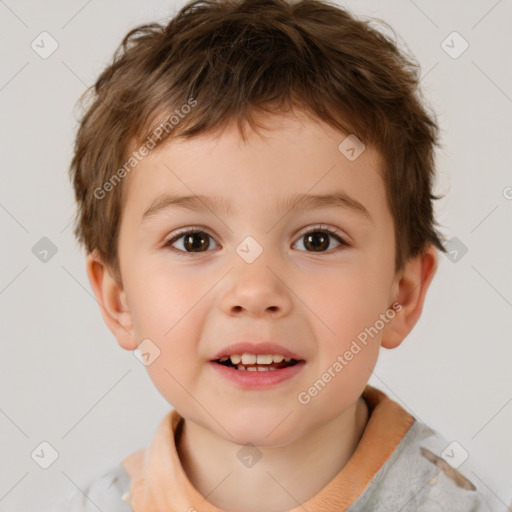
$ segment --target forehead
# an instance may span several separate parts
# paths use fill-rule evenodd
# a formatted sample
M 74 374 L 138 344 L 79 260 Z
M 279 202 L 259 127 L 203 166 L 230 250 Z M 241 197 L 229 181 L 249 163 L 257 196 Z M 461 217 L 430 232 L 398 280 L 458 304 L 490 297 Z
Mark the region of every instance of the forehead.
M 250 209 L 257 211 L 260 202 L 276 210 L 285 210 L 305 203 L 296 203 L 299 195 L 323 195 L 333 192 L 339 193 L 355 206 L 353 214 L 361 206 L 374 218 L 382 217 L 382 209 L 387 210 L 383 178 L 383 160 L 379 152 L 372 146 L 363 147 L 352 135 L 341 132 L 319 121 L 300 114 L 288 115 L 277 114 L 264 117 L 265 130 L 249 131 L 244 141 L 235 122 L 230 123 L 224 130 L 198 135 L 188 139 L 170 138 L 148 154 L 128 176 L 125 206 L 141 220 L 145 213 L 167 195 L 195 197 L 197 209 L 214 207 L 220 211 L 235 214 Z

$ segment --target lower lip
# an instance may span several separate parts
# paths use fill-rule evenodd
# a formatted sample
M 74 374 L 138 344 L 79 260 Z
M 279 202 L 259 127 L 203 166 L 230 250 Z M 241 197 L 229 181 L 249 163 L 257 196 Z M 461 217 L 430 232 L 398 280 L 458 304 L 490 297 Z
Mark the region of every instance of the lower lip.
M 234 383 L 244 388 L 257 389 L 268 388 L 281 383 L 291 378 L 299 373 L 304 366 L 305 361 L 301 361 L 292 366 L 290 366 L 280 369 L 264 371 L 257 371 L 239 370 L 211 361 L 210 364 L 224 377 Z

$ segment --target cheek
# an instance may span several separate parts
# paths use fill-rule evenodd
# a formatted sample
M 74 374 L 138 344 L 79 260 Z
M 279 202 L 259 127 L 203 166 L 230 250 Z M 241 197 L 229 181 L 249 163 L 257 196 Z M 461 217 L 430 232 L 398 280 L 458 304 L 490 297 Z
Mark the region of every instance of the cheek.
M 174 288 L 163 287 L 160 283 L 152 289 L 153 293 L 139 297 L 140 309 L 135 313 L 138 317 L 136 330 L 139 338 L 149 338 L 156 347 L 158 355 L 150 365 L 145 367 L 153 383 L 163 397 L 173 406 L 190 403 L 190 393 L 194 393 L 195 387 L 200 375 L 202 361 L 198 358 L 199 342 L 201 338 L 201 324 L 197 316 L 200 311 L 200 305 L 197 305 L 197 298 L 189 293 L 185 296 L 176 292 Z
M 200 292 L 197 288 L 197 281 L 186 279 L 178 274 L 171 274 L 167 271 L 147 265 L 133 272 L 127 282 L 126 290 L 130 301 L 130 308 L 137 334 L 148 337 L 154 336 L 158 339 L 164 337 L 169 338 L 172 334 L 172 329 L 182 321 L 186 321 L 187 317 L 200 296 Z
M 323 325 L 324 338 L 346 342 L 355 337 L 364 329 L 374 324 L 391 304 L 387 304 L 389 294 L 389 286 L 384 278 L 386 274 L 382 271 L 374 270 L 369 266 L 362 266 L 358 268 L 353 266 L 332 275 L 321 289 L 312 284 L 308 293 L 309 297 L 314 297 L 314 303 L 310 308 L 317 314 Z
M 297 401 L 300 407 L 306 407 L 310 415 L 322 423 L 328 421 L 354 403 L 361 395 L 368 382 L 377 361 L 379 349 L 378 344 L 365 346 L 356 343 L 347 345 L 345 350 L 340 350 L 330 359 L 328 364 L 324 365 L 315 372 L 313 377 L 297 395 Z
M 197 314 L 201 306 L 198 302 L 197 295 L 189 288 L 186 293 L 180 283 L 165 277 L 161 274 L 152 276 L 146 275 L 143 287 L 135 284 L 131 289 L 133 299 L 130 304 L 137 342 L 148 339 L 153 357 L 151 363 L 146 366 L 146 371 L 161 395 L 171 403 L 179 403 L 187 397 L 182 395 L 184 391 L 180 384 L 186 387 L 194 380 L 194 373 L 197 367 L 198 349 L 198 341 L 201 335 Z

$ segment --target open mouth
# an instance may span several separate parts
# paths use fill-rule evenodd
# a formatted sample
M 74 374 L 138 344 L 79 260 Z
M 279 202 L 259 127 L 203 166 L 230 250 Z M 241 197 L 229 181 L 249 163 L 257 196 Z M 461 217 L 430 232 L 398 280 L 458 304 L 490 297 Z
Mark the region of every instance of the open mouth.
M 293 366 L 299 363 L 299 361 L 294 359 L 286 358 L 279 362 L 273 361 L 266 363 L 258 363 L 258 362 L 247 364 L 243 364 L 241 360 L 239 361 L 235 358 L 233 362 L 230 357 L 225 357 L 215 360 L 214 362 L 232 369 L 242 371 L 273 371 Z

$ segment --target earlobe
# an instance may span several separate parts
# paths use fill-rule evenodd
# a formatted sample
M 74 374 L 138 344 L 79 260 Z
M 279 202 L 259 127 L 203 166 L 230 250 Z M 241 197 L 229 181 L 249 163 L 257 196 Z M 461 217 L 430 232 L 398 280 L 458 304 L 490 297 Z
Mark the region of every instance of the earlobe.
M 95 250 L 86 256 L 86 269 L 89 280 L 101 312 L 104 321 L 116 338 L 120 346 L 127 350 L 133 350 L 137 348 L 137 344 L 133 326 L 132 316 L 127 303 L 125 291 L 122 286 L 112 275 L 103 262 L 97 251 Z
M 400 304 L 400 310 L 384 330 L 380 346 L 391 349 L 399 346 L 416 324 L 421 314 L 428 289 L 437 269 L 438 259 L 436 248 L 431 244 L 425 252 L 409 260 L 398 277 L 391 302 Z M 393 308 L 398 311 L 397 307 Z

